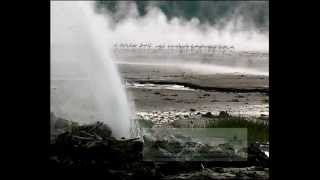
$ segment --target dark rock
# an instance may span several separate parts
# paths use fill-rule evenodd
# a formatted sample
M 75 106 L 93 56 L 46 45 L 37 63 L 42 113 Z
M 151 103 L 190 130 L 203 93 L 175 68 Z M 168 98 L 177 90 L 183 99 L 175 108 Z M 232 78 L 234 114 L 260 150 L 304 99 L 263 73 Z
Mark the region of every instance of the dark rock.
M 79 129 L 79 131 L 84 131 L 90 134 L 90 133 L 94 134 L 103 138 L 110 138 L 112 134 L 111 128 L 105 124 L 104 124 L 101 122 L 95 122 L 97 123 L 86 125 L 81 126 L 77 129 Z
M 235 151 L 235 150 L 232 145 L 228 144 L 230 143 L 226 143 L 224 144 L 220 144 L 217 146 L 221 148 L 223 152 L 229 152 L 234 153 Z
M 154 163 L 152 162 L 132 162 L 134 163 L 130 164 L 130 171 L 133 172 L 133 176 L 138 179 L 140 179 L 148 177 L 155 177 L 156 175 L 156 168 Z
M 195 109 L 191 108 L 190 111 L 192 112 L 197 111 Z
M 259 143 L 254 143 L 250 144 L 247 150 L 248 154 L 248 160 L 251 164 L 264 167 L 269 167 L 269 159 L 266 155 L 261 149 Z
M 176 99 L 169 98 L 165 98 L 162 100 L 166 100 L 171 101 Z
M 192 139 L 181 134 L 171 135 L 167 133 L 164 139 L 159 139 L 151 137 L 144 137 L 144 142 L 139 139 L 122 139 L 118 140 L 112 137 L 112 133 L 109 127 L 101 123 L 95 123 L 90 125 L 78 126 L 57 136 L 56 140 L 50 145 L 50 164 L 55 175 L 62 177 L 62 171 L 69 173 L 71 178 L 77 179 L 75 176 L 99 179 L 98 177 L 105 179 L 130 179 L 134 180 L 141 179 L 238 179 L 235 177 L 250 177 L 256 179 L 266 179 L 268 171 L 264 170 L 266 166 L 259 166 L 259 168 L 244 170 L 240 169 L 235 172 L 229 171 L 224 166 L 223 171 L 208 169 L 215 166 L 206 164 L 202 167 L 199 162 L 150 162 L 142 161 L 143 150 L 145 144 L 153 145 L 157 148 L 161 149 L 163 153 L 179 153 L 188 157 L 192 157 L 200 153 L 208 153 L 219 156 L 224 158 L 230 155 L 225 153 L 234 151 L 231 145 L 225 144 L 219 146 L 219 151 L 210 146 L 192 141 Z M 250 161 L 258 160 L 258 164 L 264 161 L 258 145 L 248 148 L 248 151 L 257 156 L 248 157 Z
M 214 171 L 221 173 L 224 173 L 225 172 L 224 168 L 220 167 L 216 167 L 215 169 L 214 167 Z
M 229 115 L 227 111 L 220 111 L 219 113 L 219 117 L 230 117 L 230 113 Z
M 208 112 L 204 114 L 203 113 L 202 117 L 213 118 L 215 116 L 210 112 Z

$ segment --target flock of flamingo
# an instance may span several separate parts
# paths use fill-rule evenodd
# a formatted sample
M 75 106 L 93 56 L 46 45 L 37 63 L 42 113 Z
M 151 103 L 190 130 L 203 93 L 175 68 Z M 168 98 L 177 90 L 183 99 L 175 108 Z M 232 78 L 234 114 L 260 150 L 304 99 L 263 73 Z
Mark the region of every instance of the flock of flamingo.
M 204 53 L 223 52 L 221 53 L 231 52 L 235 50 L 234 46 L 218 45 L 189 44 L 162 44 L 142 43 L 117 43 L 113 46 L 115 51 L 127 50 L 136 51 L 142 50 L 144 52 L 156 52 L 160 50 L 172 51 L 174 52 L 176 51 L 180 53 Z
M 195 54 L 220 54 L 229 55 L 237 53 L 240 55 L 250 56 L 250 55 L 263 57 L 267 57 L 269 53 L 246 51 L 236 51 L 235 47 L 233 46 L 221 45 L 214 45 L 192 44 L 183 43 L 175 44 L 164 44 L 142 43 L 116 43 L 113 45 L 113 49 L 116 54 L 121 53 L 133 52 L 138 53 L 156 53 L 181 54 L 186 54 L 190 55 Z

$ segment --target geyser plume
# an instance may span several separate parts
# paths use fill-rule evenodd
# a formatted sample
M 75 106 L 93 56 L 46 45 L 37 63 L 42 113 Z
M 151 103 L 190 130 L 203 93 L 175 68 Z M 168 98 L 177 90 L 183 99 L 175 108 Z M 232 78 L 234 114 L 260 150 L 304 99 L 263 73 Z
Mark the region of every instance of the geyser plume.
M 110 54 L 110 33 L 108 30 L 108 21 L 103 17 L 94 13 L 93 3 L 88 2 L 70 1 L 51 1 L 51 111 L 61 117 L 75 121 L 81 124 L 90 123 L 97 121 L 103 122 L 109 125 L 116 137 L 129 137 L 132 122 L 130 120 L 130 112 L 126 95 L 116 68 L 112 61 Z

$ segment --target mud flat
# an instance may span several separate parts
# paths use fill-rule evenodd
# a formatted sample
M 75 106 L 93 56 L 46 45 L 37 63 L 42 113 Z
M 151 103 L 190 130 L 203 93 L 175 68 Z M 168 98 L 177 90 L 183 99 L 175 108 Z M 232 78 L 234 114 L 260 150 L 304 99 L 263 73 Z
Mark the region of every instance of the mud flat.
M 256 117 L 269 115 L 269 77 L 266 75 L 259 75 L 239 73 L 235 72 L 231 73 L 222 73 L 218 70 L 216 74 L 214 67 L 210 69 L 210 65 L 206 71 L 199 69 L 195 69 L 169 64 L 135 64 L 122 62 L 118 64 L 119 70 L 126 85 L 128 92 L 134 101 L 138 112 L 157 112 L 161 113 L 166 112 L 176 113 L 180 112 L 190 112 L 190 109 L 201 112 L 211 112 L 215 115 L 221 111 L 228 111 L 231 115 L 250 116 Z

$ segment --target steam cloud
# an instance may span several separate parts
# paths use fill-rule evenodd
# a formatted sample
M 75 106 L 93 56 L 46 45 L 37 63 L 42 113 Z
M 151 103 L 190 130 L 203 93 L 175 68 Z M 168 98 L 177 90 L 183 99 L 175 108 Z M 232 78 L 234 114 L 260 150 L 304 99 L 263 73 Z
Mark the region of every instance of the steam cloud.
M 268 52 L 269 46 L 268 16 L 261 15 L 260 11 L 255 12 L 255 9 L 266 7 L 265 4 L 256 4 L 252 9 L 245 5 L 251 2 L 243 3 L 233 8 L 232 11 L 225 14 L 221 17 L 215 19 L 215 24 L 208 21 L 203 21 L 203 16 L 197 17 L 195 16 L 186 18 L 181 16 L 179 17 L 173 15 L 169 15 L 162 11 L 159 7 L 160 2 L 151 2 L 146 5 L 142 16 L 138 2 L 124 1 L 115 3 L 113 11 L 107 8 L 101 8 L 102 4 L 97 3 L 97 12 L 104 14 L 112 32 L 112 37 L 111 41 L 114 43 L 125 42 L 134 43 L 147 42 L 160 44 L 163 43 L 169 44 L 186 43 L 191 43 L 221 45 L 234 46 L 237 51 L 257 51 Z M 264 18 L 261 28 L 254 20 L 255 16 Z M 208 2 L 200 2 L 205 3 L 214 6 Z M 267 8 L 262 12 L 268 12 Z M 247 11 L 253 12 L 250 15 Z M 232 3 L 237 5 L 237 2 Z

